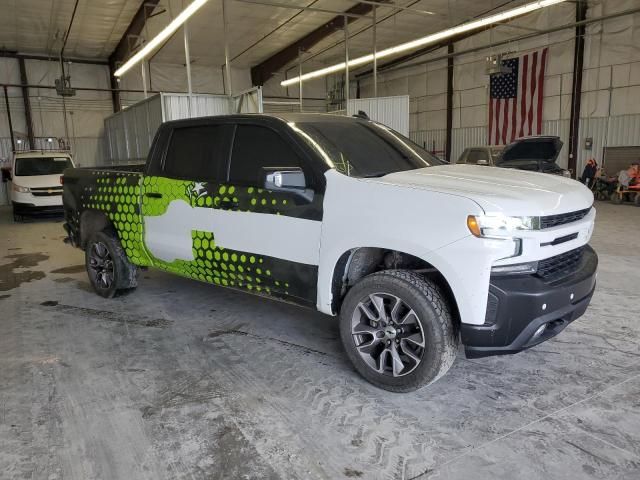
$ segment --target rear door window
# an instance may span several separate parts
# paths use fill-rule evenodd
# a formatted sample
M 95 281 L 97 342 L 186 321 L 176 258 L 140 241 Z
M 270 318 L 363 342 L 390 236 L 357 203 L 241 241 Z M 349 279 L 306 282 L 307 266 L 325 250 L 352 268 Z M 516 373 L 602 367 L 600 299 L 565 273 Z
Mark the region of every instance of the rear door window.
M 471 164 L 477 164 L 479 160 L 484 160 L 488 161 L 488 156 L 485 150 L 479 149 L 473 149 L 468 152 L 466 163 Z
M 229 181 L 233 184 L 258 186 L 263 184 L 264 167 L 280 168 L 303 167 L 298 155 L 288 143 L 276 132 L 270 128 L 254 125 L 246 125 L 240 124 L 237 128 L 234 138 L 233 152 L 229 172 Z
M 226 177 L 226 166 L 230 151 L 233 125 L 200 125 L 175 128 L 172 133 L 164 161 L 163 176 L 180 179 L 189 179 L 205 181 L 224 181 Z

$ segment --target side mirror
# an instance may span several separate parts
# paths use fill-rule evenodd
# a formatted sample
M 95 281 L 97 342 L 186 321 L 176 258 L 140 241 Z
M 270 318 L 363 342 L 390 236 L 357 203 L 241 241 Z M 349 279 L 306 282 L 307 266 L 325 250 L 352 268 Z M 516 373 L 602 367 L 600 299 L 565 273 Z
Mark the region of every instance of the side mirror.
M 304 190 L 306 187 L 306 180 L 304 174 L 300 168 L 296 170 L 282 170 L 272 171 L 266 174 L 265 184 L 265 188 L 272 190 L 279 189 L 300 189 Z
M 3 168 L 1 169 L 2 173 L 2 182 L 6 182 L 11 181 L 12 177 L 11 174 L 11 170 L 8 168 Z
M 310 202 L 313 198 L 313 190 L 307 188 L 305 175 L 301 168 L 265 168 L 265 173 L 264 188 L 268 190 L 294 193 L 304 198 Z
M 487 160 L 485 159 L 480 159 L 477 161 L 477 165 L 488 166 L 489 164 Z

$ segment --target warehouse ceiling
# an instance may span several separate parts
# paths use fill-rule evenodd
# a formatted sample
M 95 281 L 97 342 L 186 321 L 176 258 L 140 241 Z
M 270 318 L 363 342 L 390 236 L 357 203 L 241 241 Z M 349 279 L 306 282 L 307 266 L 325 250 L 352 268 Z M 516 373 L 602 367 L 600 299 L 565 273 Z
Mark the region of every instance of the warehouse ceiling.
M 234 67 L 246 68 L 258 64 L 334 18 L 336 14 L 245 3 L 235 0 L 229 0 L 229 48 Z M 377 43 L 380 49 L 426 35 L 493 10 L 512 8 L 528 0 L 394 0 L 378 7 Z M 0 17 L 0 49 L 35 54 L 58 55 L 74 9 L 75 0 L 1 0 L 3 13 Z M 66 57 L 105 60 L 116 46 L 142 2 L 138 0 L 79 0 L 76 15 L 69 33 L 65 53 Z M 191 58 L 194 64 L 217 66 L 224 62 L 223 31 L 221 0 L 210 0 L 189 22 Z M 317 54 L 309 66 L 331 63 L 344 58 L 343 31 L 338 31 L 330 34 L 305 52 L 305 58 Z M 150 39 L 159 31 L 190 2 L 184 0 L 162 0 L 153 11 L 141 36 Z M 358 56 L 370 52 L 372 44 L 372 18 L 359 18 L 349 24 L 350 38 L 350 56 Z M 340 0 L 251 0 L 278 3 L 344 12 L 358 2 Z M 183 37 L 180 30 L 153 58 L 153 62 L 184 63 Z M 393 5 L 433 12 L 433 15 L 394 9 Z

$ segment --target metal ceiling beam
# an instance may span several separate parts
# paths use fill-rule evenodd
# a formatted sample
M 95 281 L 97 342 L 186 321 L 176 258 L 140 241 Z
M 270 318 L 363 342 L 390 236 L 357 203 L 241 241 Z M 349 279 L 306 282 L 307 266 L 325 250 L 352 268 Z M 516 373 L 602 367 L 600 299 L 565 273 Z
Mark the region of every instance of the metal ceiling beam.
M 58 59 L 51 56 L 44 55 L 30 54 L 24 54 L 14 51 L 0 50 L 0 57 L 7 58 L 15 58 L 17 59 L 22 58 L 25 60 L 35 60 L 54 61 L 58 61 Z M 108 62 L 105 60 L 96 60 L 80 59 L 67 57 L 65 61 L 78 64 L 99 65 L 108 65 Z
M 112 91 L 112 99 L 114 112 L 121 110 L 121 105 L 117 79 L 113 74 L 117 67 L 117 65 L 131 55 L 132 49 L 130 45 L 130 38 L 139 37 L 143 31 L 147 20 L 153 11 L 158 5 L 161 0 L 144 0 L 136 12 L 120 40 L 114 50 L 109 57 L 110 82 Z
M 397 65 L 400 63 L 405 63 L 418 57 L 430 52 L 430 50 L 424 52 L 419 55 L 409 55 L 408 58 L 402 57 L 378 67 L 378 71 L 396 71 L 436 62 L 450 58 L 498 47 L 520 41 L 526 40 L 547 34 L 587 25 L 625 16 L 640 13 L 640 8 L 635 8 L 597 17 L 590 18 L 580 21 L 549 28 L 515 37 L 510 38 L 461 50 L 457 50 L 453 53 L 449 53 L 405 65 Z M 372 74 L 372 70 L 369 70 L 356 74 L 356 78 L 362 78 Z M 447 45 L 446 44 L 431 47 L 434 51 Z M 453 38 L 454 42 L 459 41 L 459 38 Z
M 366 15 L 351 13 L 345 13 L 340 11 L 321 8 L 300 6 L 266 0 L 267 1 L 257 0 L 234 0 L 236 2 L 273 7 L 303 11 L 307 11 L 323 13 L 353 17 L 354 18 L 371 18 Z
M 295 42 L 276 53 L 251 69 L 251 77 L 253 85 L 262 85 L 278 71 L 285 66 L 298 58 L 299 52 L 304 52 L 308 50 L 330 35 L 343 29 L 345 25 L 353 22 L 355 18 L 349 16 L 352 14 L 361 15 L 368 15 L 372 10 L 374 6 L 367 4 L 359 3 L 314 30 Z

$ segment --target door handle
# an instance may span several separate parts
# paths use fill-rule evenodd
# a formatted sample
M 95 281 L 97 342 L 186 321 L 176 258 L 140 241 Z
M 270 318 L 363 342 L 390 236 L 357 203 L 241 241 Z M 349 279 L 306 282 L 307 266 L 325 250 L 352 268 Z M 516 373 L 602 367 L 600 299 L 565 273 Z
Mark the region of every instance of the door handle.
M 230 200 L 222 200 L 220 204 L 221 208 L 227 210 L 235 210 L 239 208 L 239 202 Z
M 157 192 L 147 192 L 146 191 L 145 196 L 152 198 L 162 198 L 162 194 Z

